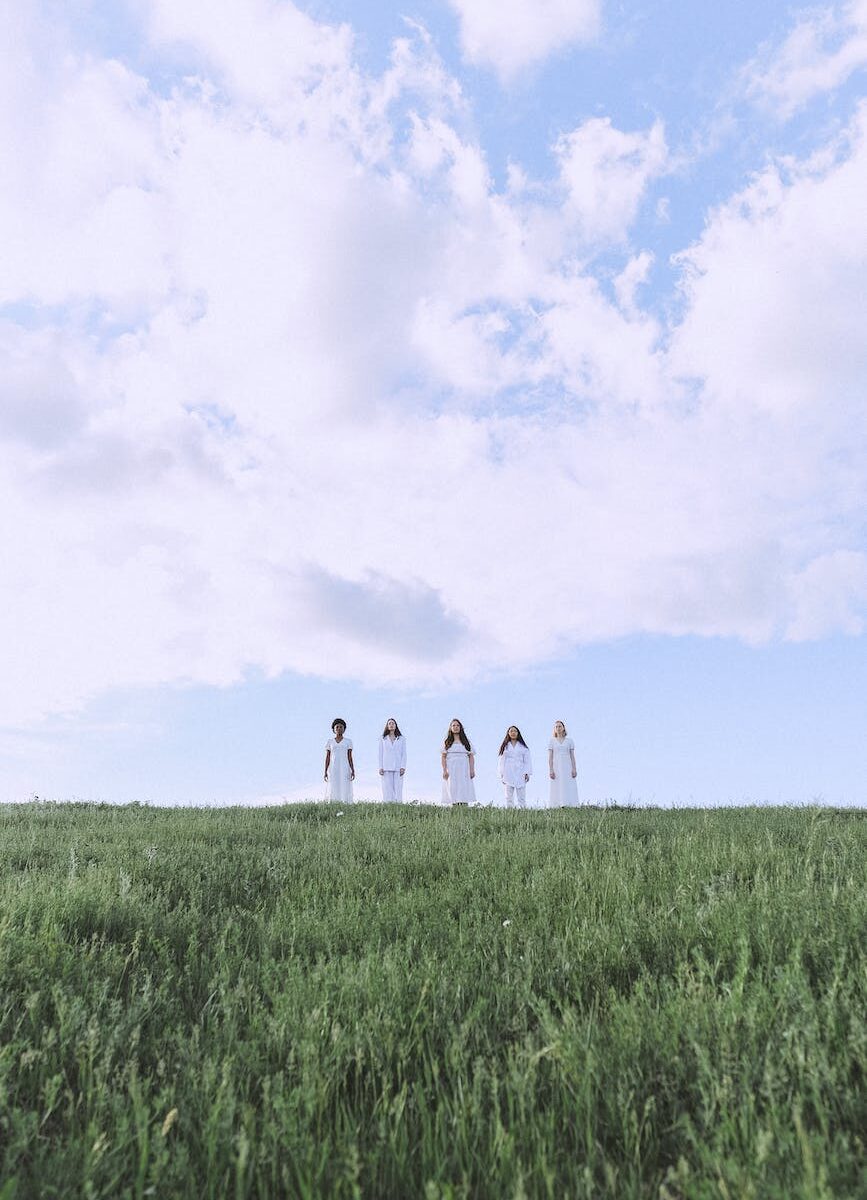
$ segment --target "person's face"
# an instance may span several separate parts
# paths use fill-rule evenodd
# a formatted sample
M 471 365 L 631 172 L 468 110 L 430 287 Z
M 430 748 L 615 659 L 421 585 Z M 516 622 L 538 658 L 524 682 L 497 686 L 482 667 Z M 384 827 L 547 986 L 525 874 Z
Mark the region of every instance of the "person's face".
M 554 730 L 555 736 L 559 737 L 563 737 L 565 734 L 565 727 L 563 722 L 559 721 L 555 723 Z
M 333 730 L 336 737 L 340 738 L 344 734 L 346 726 L 342 722 L 338 722 L 334 725 Z
M 389 733 L 394 733 L 396 729 L 396 723 L 394 719 L 388 719 L 386 728 Z
M 457 736 L 461 733 L 462 729 L 461 722 L 456 719 L 451 722 L 450 727 L 450 731 Z
M 518 737 L 518 731 L 517 727 L 511 726 L 508 731 L 508 736 L 511 741 L 516 742 Z

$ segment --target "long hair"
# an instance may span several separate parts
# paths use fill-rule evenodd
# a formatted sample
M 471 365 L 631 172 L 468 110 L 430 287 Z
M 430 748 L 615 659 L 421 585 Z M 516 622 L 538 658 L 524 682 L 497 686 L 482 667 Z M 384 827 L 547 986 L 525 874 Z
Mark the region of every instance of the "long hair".
M 498 752 L 498 756 L 502 756 L 507 745 L 510 741 L 509 732 L 511 728 L 515 728 L 517 731 L 517 741 L 527 749 L 527 745 L 524 740 L 520 730 L 517 726 L 510 725 L 507 730 L 505 736 Z
M 394 734 L 395 738 L 402 736 L 399 726 L 395 718 L 387 718 L 384 728 L 382 736 L 385 737 L 389 735 L 388 726 L 388 721 L 393 719 L 395 726 Z
M 554 721 L 554 726 L 552 730 L 552 736 L 556 737 L 556 728 L 557 724 L 563 725 L 563 732 L 564 739 L 568 733 L 567 728 L 565 724 L 562 720 Z
M 444 746 L 447 751 L 453 744 L 456 736 L 451 729 L 451 724 L 456 720 L 460 726 L 460 731 L 457 736 L 468 752 L 471 752 L 471 745 L 464 730 L 462 722 L 456 717 L 449 723 L 449 727 L 444 742 Z

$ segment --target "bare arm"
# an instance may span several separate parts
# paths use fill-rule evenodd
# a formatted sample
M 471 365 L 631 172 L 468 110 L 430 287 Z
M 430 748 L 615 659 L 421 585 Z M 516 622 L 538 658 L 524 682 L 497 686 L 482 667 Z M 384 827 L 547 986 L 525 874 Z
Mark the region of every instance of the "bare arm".
M 348 762 L 350 769 L 350 777 L 353 781 L 355 778 L 355 771 L 353 759 L 353 753 L 351 747 L 347 751 Z
M 324 776 L 325 781 L 329 780 L 328 779 L 328 775 L 330 764 L 331 756 L 331 752 L 329 747 L 326 751 L 325 759 Z
M 574 748 L 570 748 L 571 770 L 572 774 L 572 778 L 577 778 L 577 770 L 574 751 Z
M 555 778 L 553 755 L 553 750 L 549 749 L 548 754 L 549 777 L 554 780 Z
M 449 777 L 447 766 L 447 757 L 445 749 L 441 756 L 441 763 L 442 769 L 443 779 L 447 780 Z
M 471 779 L 473 779 L 475 774 L 474 760 L 475 756 L 471 751 L 469 757 L 469 774 Z

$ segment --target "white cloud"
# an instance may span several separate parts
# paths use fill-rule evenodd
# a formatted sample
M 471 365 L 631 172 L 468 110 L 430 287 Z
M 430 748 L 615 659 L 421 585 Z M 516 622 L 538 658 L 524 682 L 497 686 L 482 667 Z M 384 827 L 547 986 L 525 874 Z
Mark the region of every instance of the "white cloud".
M 513 189 L 496 192 L 482 151 L 461 128 L 461 96 L 424 39 L 402 39 L 383 77 L 365 79 L 352 61 L 348 34 L 301 21 L 285 88 L 278 50 L 290 6 L 261 4 L 235 47 L 230 7 L 218 10 L 213 26 L 154 4 L 154 37 L 183 39 L 201 77 L 162 96 L 126 67 L 89 58 L 9 55 L 4 76 L 34 99 L 16 140 L 47 185 L 32 200 L 15 170 L 0 183 L 6 316 L 0 327 L 0 537 L 2 541 L 0 723 L 19 725 L 120 685 L 232 684 L 251 670 L 434 686 L 540 661 L 583 641 L 648 631 L 764 638 L 857 629 L 864 600 L 859 533 L 867 473 L 862 397 L 864 234 L 859 214 L 867 167 L 863 116 L 825 160 L 771 167 L 711 218 L 702 237 L 685 252 L 685 317 L 673 332 L 639 304 L 651 257 L 623 240 L 667 154 L 661 126 L 626 134 L 604 121 L 588 122 L 554 149 L 564 174 L 547 186 L 512 171 Z M 576 226 L 589 261 L 598 249 L 622 255 L 621 269 L 591 273 L 575 256 Z
M 293 4 L 271 0 L 186 0 L 182 5 L 168 0 L 149 0 L 149 33 L 155 44 L 179 43 L 190 51 L 202 69 L 237 100 L 268 105 L 274 112 L 299 101 L 306 89 L 320 87 L 335 75 L 339 90 L 354 80 L 350 58 L 352 34 L 348 26 L 332 26 L 313 20 Z
M 842 85 L 856 71 L 867 65 L 867 1 L 854 0 L 843 7 L 808 10 L 798 21 L 781 45 L 770 48 L 747 65 L 743 73 L 743 84 L 746 95 L 751 99 L 772 109 L 780 119 L 788 119 L 817 95 L 832 91 Z
M 860 635 L 864 632 L 867 607 L 867 554 L 841 550 L 817 557 L 792 579 L 794 614 L 787 631 L 788 638 L 799 641 L 816 639 L 832 633 L 842 632 L 851 635 Z
M 654 256 L 647 251 L 642 251 L 629 260 L 614 282 L 615 292 L 621 309 L 628 314 L 637 313 L 636 294 L 639 288 L 646 283 L 654 261 Z
M 569 45 L 593 39 L 598 34 L 601 12 L 601 0 L 512 0 L 505 4 L 492 0 L 448 0 L 459 16 L 461 48 L 466 59 L 475 64 L 493 67 L 504 80 L 508 80 L 527 67 L 540 62 Z
M 705 380 L 707 394 L 729 405 L 774 413 L 783 418 L 814 409 L 820 426 L 839 435 L 839 421 L 851 417 L 867 370 L 867 347 L 863 279 L 867 256 L 867 235 L 860 201 L 867 192 L 867 104 L 861 106 L 835 155 L 822 155 L 807 164 L 788 162 L 770 166 L 712 216 L 700 240 L 681 255 L 688 311 L 672 345 L 672 357 L 677 369 Z
M 616 129 L 608 118 L 591 118 L 559 140 L 557 147 L 562 181 L 568 193 L 568 209 L 586 242 L 622 240 L 635 218 L 649 182 L 665 172 L 668 164 L 668 154 L 662 122 L 657 120 L 647 132 L 628 133 Z

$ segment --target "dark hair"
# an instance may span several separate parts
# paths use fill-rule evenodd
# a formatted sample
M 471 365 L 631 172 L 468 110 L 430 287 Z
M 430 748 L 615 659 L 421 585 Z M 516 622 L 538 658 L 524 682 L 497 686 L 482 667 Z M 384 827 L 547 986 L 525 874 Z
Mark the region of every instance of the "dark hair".
M 471 752 L 471 746 L 464 729 L 462 722 L 458 718 L 454 718 L 449 723 L 449 727 L 444 742 L 444 748 L 447 750 L 452 746 L 455 740 L 455 735 L 451 729 L 451 724 L 456 720 L 460 726 L 460 732 L 457 736 L 468 752 Z
M 527 745 L 524 740 L 520 730 L 516 725 L 510 725 L 507 730 L 505 736 L 498 752 L 498 756 L 502 756 L 507 745 L 510 741 L 509 732 L 514 727 L 517 731 L 517 741 L 527 749 Z
M 394 732 L 395 738 L 402 736 L 401 731 L 395 718 L 388 718 L 386 722 L 384 727 L 382 736 L 384 737 L 388 736 L 388 721 L 393 719 L 395 726 L 395 730 Z
M 347 726 L 346 721 L 340 717 L 336 717 L 332 722 L 331 726 L 332 732 L 335 730 L 335 726 L 339 723 L 343 725 L 345 730 Z

